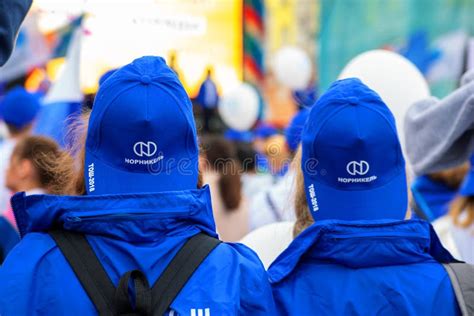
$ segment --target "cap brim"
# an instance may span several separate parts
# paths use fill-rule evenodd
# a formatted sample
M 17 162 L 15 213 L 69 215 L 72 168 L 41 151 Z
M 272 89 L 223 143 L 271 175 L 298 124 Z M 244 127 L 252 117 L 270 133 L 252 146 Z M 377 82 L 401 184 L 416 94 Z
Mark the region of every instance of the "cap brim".
M 474 196 L 474 170 L 470 170 L 468 174 L 465 177 L 465 179 L 461 186 L 459 193 L 463 196 Z
M 172 191 L 188 190 L 197 188 L 197 173 L 190 170 L 181 171 L 176 167 L 172 170 L 157 172 L 150 171 L 149 173 L 127 172 L 113 167 L 102 162 L 91 154 L 87 154 L 85 168 L 85 183 L 87 194 L 93 195 L 106 194 L 146 193 Z M 93 163 L 92 174 L 90 168 Z
M 308 187 L 312 184 L 314 185 L 317 206 L 317 210 L 310 205 L 312 215 L 315 220 L 335 219 L 342 220 L 361 220 L 394 219 L 399 220 L 405 218 L 408 205 L 408 193 L 405 172 L 401 172 L 389 182 L 383 186 L 369 190 L 342 190 L 333 188 L 316 181 L 305 175 L 305 186 L 307 197 L 309 197 Z

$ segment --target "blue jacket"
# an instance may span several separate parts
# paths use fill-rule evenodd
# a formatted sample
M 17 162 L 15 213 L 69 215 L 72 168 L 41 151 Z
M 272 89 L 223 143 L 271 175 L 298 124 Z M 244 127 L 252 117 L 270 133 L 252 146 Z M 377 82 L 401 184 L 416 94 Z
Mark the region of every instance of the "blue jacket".
M 19 242 L 19 238 L 18 234 L 13 226 L 2 216 L 0 216 L 0 265 L 4 259 L 13 247 Z
M 84 233 L 112 281 L 117 286 L 120 276 L 129 270 L 138 269 L 144 272 L 152 285 L 187 239 L 200 231 L 216 237 L 211 205 L 209 187 L 198 190 L 144 194 L 88 196 L 67 196 L 33 195 L 27 197 L 21 193 L 14 196 L 12 201 L 22 240 L 10 253 L 0 271 L 0 312 L 1 316 L 16 315 L 97 315 L 95 308 L 55 243 L 45 232 L 57 224 L 68 230 Z M 190 279 L 171 306 L 170 315 L 189 315 L 195 313 L 199 315 L 208 308 L 210 315 L 268 315 L 275 312 L 270 285 L 265 271 L 256 254 L 248 248 L 240 244 L 222 243 L 214 249 Z
M 441 182 L 435 181 L 426 176 L 419 176 L 412 182 L 411 189 L 412 195 L 416 204 L 417 204 L 419 211 L 421 211 L 428 221 L 432 222 L 448 213 L 450 203 L 455 197 L 458 192 L 457 190 L 449 187 Z M 419 218 L 419 216 L 414 212 L 412 212 L 414 218 Z
M 15 44 L 17 34 L 22 22 L 24 19 L 32 3 L 32 0 L 10 0 L 8 1 L 0 1 L 0 66 L 4 65 L 10 56 Z
M 445 262 L 455 261 L 452 257 L 441 245 L 436 235 L 428 223 L 420 220 L 407 221 L 372 221 L 358 222 L 322 221 L 314 224 L 300 234 L 269 268 L 269 274 L 277 309 L 279 315 L 445 315 L 459 315 L 458 308 L 448 275 L 438 261 Z

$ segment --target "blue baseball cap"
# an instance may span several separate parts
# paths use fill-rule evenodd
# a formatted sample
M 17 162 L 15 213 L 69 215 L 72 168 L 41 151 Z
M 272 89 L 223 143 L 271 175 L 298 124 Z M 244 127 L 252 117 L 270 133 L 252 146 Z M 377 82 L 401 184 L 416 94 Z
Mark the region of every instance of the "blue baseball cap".
M 310 211 L 315 220 L 333 219 L 351 220 L 404 219 L 407 209 L 407 187 L 404 160 L 396 129 L 395 120 L 389 109 L 377 94 L 366 86 L 359 79 L 351 78 L 334 82 L 329 89 L 312 108 L 302 134 L 302 167 L 306 194 Z
M 470 169 L 466 176 L 465 177 L 463 182 L 460 188 L 459 194 L 463 196 L 474 196 L 474 154 L 472 154 L 470 160 Z
M 86 143 L 85 178 L 87 194 L 114 194 L 186 190 L 196 188 L 198 177 L 198 143 L 191 102 L 175 73 L 166 64 L 164 58 L 147 56 L 135 60 L 131 63 L 119 69 L 100 86 L 91 112 Z
M 7 93 L 0 104 L 0 116 L 6 123 L 14 126 L 20 129 L 32 123 L 36 117 L 40 109 L 40 102 L 38 96 L 30 93 L 21 87 L 15 87 Z
M 305 108 L 301 110 L 294 116 L 285 130 L 285 136 L 288 147 L 292 152 L 296 151 L 298 146 L 301 141 L 301 133 L 309 115 L 310 110 Z
M 103 74 L 99 79 L 98 85 L 100 86 L 104 84 L 103 83 L 115 73 L 117 69 L 112 69 L 108 71 Z

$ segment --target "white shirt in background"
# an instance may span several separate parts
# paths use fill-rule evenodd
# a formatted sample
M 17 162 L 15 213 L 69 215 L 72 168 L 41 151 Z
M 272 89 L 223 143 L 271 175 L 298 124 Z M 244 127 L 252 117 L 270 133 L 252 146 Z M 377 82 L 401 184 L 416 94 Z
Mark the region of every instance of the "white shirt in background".
M 6 172 L 9 166 L 11 154 L 16 144 L 16 141 L 12 139 L 6 139 L 0 143 L 0 214 L 6 211 L 10 206 L 9 202 L 12 194 L 12 192 L 6 188 L 5 184 Z
M 455 225 L 452 219 L 448 214 L 434 221 L 433 226 L 442 244 L 455 258 L 474 265 L 474 224 L 473 224 L 466 228 L 462 228 Z
M 285 221 L 295 222 L 294 201 L 295 173 L 291 168 L 280 180 L 254 196 L 250 202 L 249 214 L 250 218 L 250 227 L 252 231 L 257 228 L 271 223 Z

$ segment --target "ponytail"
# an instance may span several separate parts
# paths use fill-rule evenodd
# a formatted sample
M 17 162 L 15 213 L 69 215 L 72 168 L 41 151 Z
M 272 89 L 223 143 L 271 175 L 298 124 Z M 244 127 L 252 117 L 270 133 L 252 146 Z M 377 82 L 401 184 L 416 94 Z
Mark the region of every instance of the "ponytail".
M 306 197 L 305 190 L 304 180 L 301 163 L 302 157 L 302 150 L 300 145 L 294 159 L 296 174 L 296 181 L 295 202 L 294 200 L 295 205 L 294 209 L 295 209 L 296 220 L 293 229 L 293 237 L 296 238 L 301 232 L 314 223 L 314 220 L 311 215 L 309 209 Z
M 227 211 L 230 212 L 237 210 L 242 200 L 242 186 L 239 165 L 237 161 L 237 155 L 236 148 L 228 141 L 222 137 L 208 135 L 202 138 L 203 150 L 207 160 L 205 165 L 219 174 L 218 185 L 221 197 L 224 205 Z

